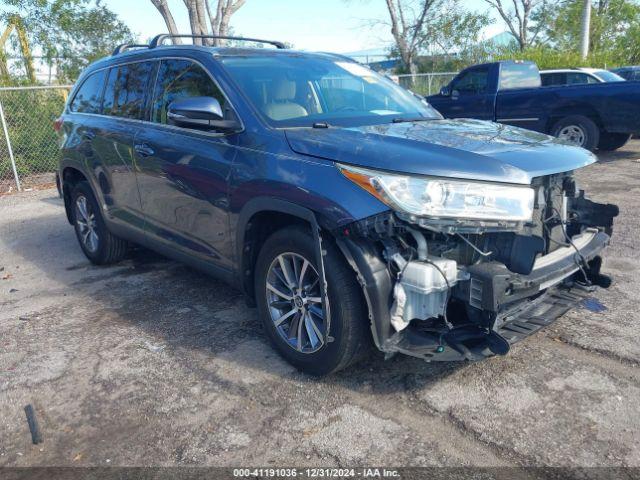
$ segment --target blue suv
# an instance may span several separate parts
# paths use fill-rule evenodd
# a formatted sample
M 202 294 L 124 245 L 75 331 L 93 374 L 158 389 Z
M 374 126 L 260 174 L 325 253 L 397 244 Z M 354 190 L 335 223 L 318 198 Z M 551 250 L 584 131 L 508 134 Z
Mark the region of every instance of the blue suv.
M 238 48 L 163 44 L 173 37 L 161 34 L 146 46 L 120 46 L 113 55 L 89 66 L 79 79 L 57 124 L 61 143 L 58 182 L 69 222 L 73 225 L 83 252 L 93 264 L 109 264 L 123 259 L 130 244 L 142 245 L 205 271 L 240 288 L 257 309 L 266 334 L 283 357 L 305 372 L 322 376 L 346 367 L 363 356 L 371 344 L 388 355 L 399 352 L 432 361 L 475 360 L 507 352 L 511 345 L 555 320 L 597 286 L 607 287 L 611 280 L 600 272 L 602 250 L 608 242 L 618 207 L 591 202 L 577 186 L 572 171 L 596 161 L 591 153 L 539 133 L 486 121 L 445 119 L 420 98 L 364 66 L 339 55 L 288 50 L 277 42 L 264 42 L 268 48 Z

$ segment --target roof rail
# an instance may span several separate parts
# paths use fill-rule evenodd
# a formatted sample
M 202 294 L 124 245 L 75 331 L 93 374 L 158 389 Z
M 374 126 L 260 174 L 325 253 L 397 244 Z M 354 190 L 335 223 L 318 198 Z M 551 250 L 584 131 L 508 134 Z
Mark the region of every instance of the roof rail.
M 216 39 L 235 40 L 269 44 L 274 46 L 279 49 L 287 49 L 286 45 L 282 42 L 252 38 L 231 36 L 209 35 L 174 34 L 160 34 L 153 38 L 147 48 L 155 48 L 162 45 L 166 39 L 179 38 L 189 38 L 212 39 Z
M 112 53 L 112 56 L 118 55 L 126 50 L 136 48 L 149 48 L 149 45 L 145 44 L 121 44 L 116 47 Z

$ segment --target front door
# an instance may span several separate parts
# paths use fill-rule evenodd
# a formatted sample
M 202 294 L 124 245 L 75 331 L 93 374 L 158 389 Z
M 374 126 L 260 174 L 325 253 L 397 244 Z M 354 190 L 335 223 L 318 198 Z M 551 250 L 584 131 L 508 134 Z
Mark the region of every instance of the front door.
M 229 230 L 228 207 L 228 180 L 236 148 L 237 134 L 229 135 L 171 125 L 167 117 L 168 106 L 173 101 L 187 97 L 200 97 L 205 96 L 217 98 L 226 112 L 230 107 L 224 96 L 207 71 L 197 63 L 186 59 L 163 59 L 159 66 L 156 82 L 152 92 L 149 115 L 150 123 L 136 133 L 134 141 L 134 152 L 138 169 L 138 182 L 145 220 L 145 231 L 150 240 L 162 243 L 173 250 L 208 261 L 227 269 L 231 269 L 232 245 Z
M 451 82 L 449 90 L 449 102 L 445 99 L 442 106 L 433 104 L 446 118 L 472 118 L 484 120 L 493 120 L 493 99 L 494 95 L 489 92 L 489 66 L 482 66 L 476 68 L 468 69 L 463 72 Z

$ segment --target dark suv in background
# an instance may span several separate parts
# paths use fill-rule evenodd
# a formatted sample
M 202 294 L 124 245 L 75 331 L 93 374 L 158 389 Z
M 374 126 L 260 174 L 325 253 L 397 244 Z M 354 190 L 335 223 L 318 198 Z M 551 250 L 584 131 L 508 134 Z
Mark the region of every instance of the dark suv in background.
M 264 42 L 278 48 L 221 48 L 162 45 L 171 36 L 160 35 L 144 48 L 119 47 L 112 56 L 90 65 L 79 79 L 57 124 L 61 145 L 58 181 L 69 222 L 74 226 L 81 248 L 94 264 L 108 264 L 122 259 L 130 242 L 142 245 L 203 270 L 240 288 L 257 307 L 266 332 L 281 355 L 302 370 L 321 375 L 346 367 L 360 357 L 371 341 L 386 354 L 401 352 L 428 360 L 475 360 L 509 351 L 510 345 L 555 320 L 593 288 L 610 284 L 600 272 L 600 252 L 608 242 L 617 207 L 590 202 L 577 186 L 571 171 L 596 161 L 590 153 L 535 132 L 489 122 L 470 120 L 445 120 L 424 101 L 367 68 L 339 55 L 290 51 L 277 42 Z

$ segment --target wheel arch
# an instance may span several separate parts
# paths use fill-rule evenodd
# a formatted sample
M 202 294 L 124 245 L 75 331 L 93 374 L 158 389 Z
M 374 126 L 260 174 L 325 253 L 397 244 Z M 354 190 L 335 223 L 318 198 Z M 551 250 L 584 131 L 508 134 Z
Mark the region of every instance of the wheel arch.
M 308 226 L 317 240 L 319 233 L 320 225 L 315 212 L 309 209 L 285 200 L 267 197 L 258 197 L 249 201 L 239 214 L 236 231 L 236 255 L 238 267 L 238 281 L 250 301 L 254 301 L 254 294 L 253 277 L 257 258 L 262 244 L 266 238 L 274 232 L 287 226 L 302 224 Z
M 71 205 L 71 195 L 74 186 L 83 181 L 90 183 L 86 175 L 76 168 L 75 167 L 67 166 L 62 171 L 62 177 L 61 186 L 66 216 L 69 223 L 73 225 L 73 217 Z
M 586 104 L 567 104 L 556 108 L 550 113 L 547 119 L 546 130 L 547 134 L 552 134 L 552 130 L 555 124 L 563 118 L 576 115 L 587 117 L 595 123 L 599 130 L 604 130 L 604 125 L 601 116 L 595 108 Z

